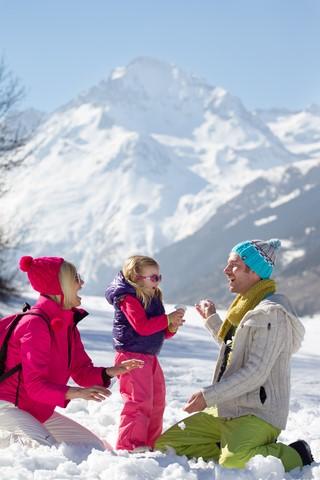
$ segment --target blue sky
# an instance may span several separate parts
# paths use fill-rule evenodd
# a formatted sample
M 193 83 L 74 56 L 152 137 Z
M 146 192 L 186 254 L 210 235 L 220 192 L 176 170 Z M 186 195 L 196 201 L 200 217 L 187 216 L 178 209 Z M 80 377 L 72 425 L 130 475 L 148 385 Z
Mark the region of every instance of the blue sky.
M 113 68 L 127 64 L 137 56 L 149 56 L 175 64 L 184 70 L 206 79 L 209 84 L 222 86 L 241 99 L 248 108 L 286 107 L 292 109 L 300 109 L 314 102 L 320 104 L 320 2 L 316 0 L 39 0 L 0 0 L 0 53 L 11 70 L 19 77 L 27 92 L 25 104 L 48 112 L 55 109 L 107 76 Z

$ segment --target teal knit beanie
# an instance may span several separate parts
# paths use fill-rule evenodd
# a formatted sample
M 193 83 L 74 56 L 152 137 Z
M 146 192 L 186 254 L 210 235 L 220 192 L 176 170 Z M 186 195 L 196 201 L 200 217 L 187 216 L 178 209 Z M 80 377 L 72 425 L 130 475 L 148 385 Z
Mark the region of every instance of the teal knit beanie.
M 262 279 L 267 279 L 271 276 L 275 262 L 276 250 L 280 247 L 281 243 L 279 239 L 271 239 L 267 241 L 259 240 L 243 241 L 232 248 L 232 252 L 235 252 L 242 259 L 244 263 Z

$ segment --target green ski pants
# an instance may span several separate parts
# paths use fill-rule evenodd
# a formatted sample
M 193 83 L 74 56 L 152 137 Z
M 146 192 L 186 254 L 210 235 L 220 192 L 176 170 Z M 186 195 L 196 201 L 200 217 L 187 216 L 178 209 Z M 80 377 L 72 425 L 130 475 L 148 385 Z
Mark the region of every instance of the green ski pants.
M 190 416 L 170 428 L 159 437 L 155 445 L 155 449 L 165 451 L 167 447 L 174 448 L 178 455 L 185 455 L 190 458 L 195 457 L 201 457 L 205 460 L 212 460 L 227 468 L 244 468 L 247 462 L 255 455 L 272 456 L 279 458 L 282 462 L 286 472 L 302 465 L 302 461 L 296 450 L 282 443 L 276 443 L 280 430 L 256 416 L 250 415 L 229 419 L 215 416 L 216 409 L 212 408 L 208 409 Z

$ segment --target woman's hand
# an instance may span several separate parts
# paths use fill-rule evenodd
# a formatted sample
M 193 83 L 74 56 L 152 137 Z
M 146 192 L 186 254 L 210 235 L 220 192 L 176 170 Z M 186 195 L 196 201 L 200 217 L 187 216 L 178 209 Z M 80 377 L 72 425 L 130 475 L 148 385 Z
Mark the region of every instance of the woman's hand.
M 121 375 L 126 373 L 130 371 L 131 370 L 138 368 L 143 368 L 144 364 L 144 360 L 133 359 L 129 359 L 131 360 L 126 360 L 121 362 L 117 364 L 112 367 L 108 367 L 105 369 L 107 374 L 111 377 Z
M 111 391 L 104 387 L 100 386 L 94 386 L 89 388 L 75 387 L 69 387 L 66 393 L 66 399 L 69 400 L 79 398 L 87 400 L 93 400 L 99 402 L 103 401 L 107 397 L 111 396 Z
M 205 299 L 206 300 L 202 300 L 197 304 L 195 304 L 195 307 L 199 314 L 205 319 L 216 313 L 216 309 L 215 305 L 211 300 Z

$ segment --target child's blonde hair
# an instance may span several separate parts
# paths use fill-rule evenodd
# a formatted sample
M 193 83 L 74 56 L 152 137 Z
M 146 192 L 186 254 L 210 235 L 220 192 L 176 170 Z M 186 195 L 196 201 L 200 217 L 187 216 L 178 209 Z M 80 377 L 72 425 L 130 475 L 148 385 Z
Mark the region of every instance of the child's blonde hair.
M 77 274 L 77 270 L 75 266 L 71 263 L 64 260 L 64 261 L 61 265 L 59 273 L 59 279 L 60 283 L 64 296 L 64 300 L 63 305 L 64 309 L 71 309 L 73 306 L 72 301 L 72 297 L 74 294 L 74 282 Z M 61 296 L 57 295 L 49 295 L 53 300 L 60 304 Z
M 136 281 L 138 276 L 142 274 L 144 267 L 153 266 L 159 268 L 159 264 L 152 258 L 147 256 L 137 255 L 133 255 L 126 259 L 123 265 L 122 271 L 125 278 L 131 285 L 135 288 L 137 296 L 142 302 L 146 309 L 154 295 L 158 297 L 162 302 L 162 294 L 161 289 L 157 287 L 154 292 L 154 294 L 152 293 L 145 292 L 143 288 Z

